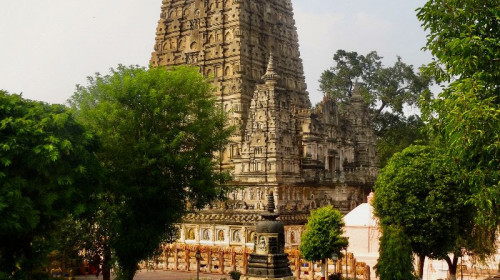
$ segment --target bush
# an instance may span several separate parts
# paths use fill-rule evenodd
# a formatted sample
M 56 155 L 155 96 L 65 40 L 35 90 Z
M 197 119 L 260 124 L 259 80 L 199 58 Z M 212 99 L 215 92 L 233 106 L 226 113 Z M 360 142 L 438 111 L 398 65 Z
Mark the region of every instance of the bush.
M 409 240 L 400 227 L 391 225 L 382 228 L 383 235 L 380 239 L 379 257 L 378 262 L 375 266 L 376 275 L 379 276 L 380 280 L 415 280 L 413 265 L 413 256 Z
M 328 276 L 328 280 L 341 280 L 342 278 L 340 274 L 341 273 L 336 273 L 338 274 L 331 274 Z
M 31 275 L 31 279 L 34 280 L 47 280 L 52 279 L 49 274 L 50 273 L 42 272 L 33 272 Z M 3 279 L 4 278 L 0 278 L 1 279 Z M 1 274 L 0 276 L 1 277 Z
M 231 271 L 230 274 L 231 279 L 234 280 L 239 280 L 242 274 L 241 272 L 237 271 Z

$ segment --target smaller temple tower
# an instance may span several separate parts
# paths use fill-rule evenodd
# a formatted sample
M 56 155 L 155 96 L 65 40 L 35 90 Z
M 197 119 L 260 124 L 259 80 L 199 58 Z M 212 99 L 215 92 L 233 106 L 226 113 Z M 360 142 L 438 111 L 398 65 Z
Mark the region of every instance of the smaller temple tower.
M 257 223 L 256 230 L 256 236 L 254 242 L 255 252 L 249 255 L 247 275 L 243 277 L 243 280 L 295 280 L 291 271 L 287 254 L 284 253 L 285 245 L 284 224 L 277 220 L 278 214 L 273 212 L 275 209 L 274 196 L 272 192 L 268 196 L 268 203 L 267 207 L 268 213 L 262 214 L 263 220 Z

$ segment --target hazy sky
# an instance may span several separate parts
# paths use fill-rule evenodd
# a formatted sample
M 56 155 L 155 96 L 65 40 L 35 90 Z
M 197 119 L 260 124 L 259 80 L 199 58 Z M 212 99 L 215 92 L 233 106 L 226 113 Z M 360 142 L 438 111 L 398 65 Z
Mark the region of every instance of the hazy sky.
M 0 88 L 13 93 L 22 93 L 25 98 L 63 104 L 72 94 L 76 84 L 86 84 L 86 77 L 96 72 L 107 73 L 109 68 L 121 64 L 136 64 L 144 66 L 148 64 L 154 44 L 155 31 L 160 12 L 161 0 L 0 0 Z M 425 34 L 416 18 L 414 10 L 426 2 L 422 0 L 292 0 L 299 34 L 300 50 L 311 100 L 313 104 L 322 98 L 317 81 L 322 71 L 332 66 L 334 52 L 338 49 L 353 50 L 364 54 L 372 50 L 377 50 L 387 65 L 393 63 L 399 54 L 405 62 L 418 66 L 429 61 L 431 56 L 420 51 L 425 43 Z

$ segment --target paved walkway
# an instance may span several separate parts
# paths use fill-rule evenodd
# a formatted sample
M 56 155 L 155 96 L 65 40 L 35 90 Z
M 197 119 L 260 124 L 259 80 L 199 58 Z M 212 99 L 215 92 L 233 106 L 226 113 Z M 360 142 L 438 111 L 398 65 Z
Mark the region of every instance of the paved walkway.
M 134 280 L 196 280 L 196 272 L 189 272 L 167 271 L 162 271 L 158 270 L 154 271 L 147 271 L 143 270 L 138 272 L 134 278 Z M 231 278 L 227 275 L 211 274 L 200 273 L 200 280 L 216 280 L 225 279 L 229 280 Z M 74 280 L 102 280 L 102 274 L 97 278 L 91 274 L 87 276 L 76 276 Z

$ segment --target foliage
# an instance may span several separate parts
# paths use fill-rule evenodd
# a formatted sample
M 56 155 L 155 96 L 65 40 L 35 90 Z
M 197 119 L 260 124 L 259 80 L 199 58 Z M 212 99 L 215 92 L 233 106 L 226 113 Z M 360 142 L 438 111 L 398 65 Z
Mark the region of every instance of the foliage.
M 416 279 L 414 274 L 413 259 L 413 254 L 409 239 L 405 234 L 402 228 L 394 225 L 384 226 L 382 236 L 380 240 L 379 257 L 377 263 L 374 268 L 375 268 L 377 276 L 382 280 L 412 280 Z
M 418 12 L 418 17 L 429 34 L 426 48 L 432 52 L 436 60 L 428 66 L 427 70 L 438 78 L 438 82 L 445 83 L 444 90 L 426 109 L 426 118 L 431 124 L 430 128 L 435 135 L 441 138 L 447 148 L 447 152 L 454 160 L 457 166 L 465 176 L 462 183 L 469 185 L 473 193 L 469 201 L 477 210 L 476 222 L 494 228 L 499 224 L 500 195 L 500 116 L 500 2 L 485 0 L 474 1 L 470 0 L 429 0 Z
M 381 57 L 374 51 L 365 55 L 338 49 L 333 58 L 335 63 L 333 67 L 323 72 L 320 81 L 320 89 L 327 95 L 335 100 L 341 105 L 348 102 L 352 96 L 355 83 L 361 83 L 360 93 L 370 106 L 374 130 L 377 138 L 377 148 L 382 168 L 394 153 L 399 152 L 408 146 L 417 143 L 417 141 L 426 139 L 425 135 L 419 131 L 423 124 L 418 116 L 412 116 L 406 117 L 403 111 L 404 106 L 416 106 L 420 96 L 429 94 L 429 87 L 432 81 L 428 75 L 415 72 L 412 65 L 406 65 L 399 56 L 393 66 L 387 67 L 383 66 Z
M 231 279 L 234 280 L 239 280 L 242 274 L 241 272 L 237 271 L 231 271 L 230 274 Z
M 403 116 L 398 116 L 388 112 L 384 112 L 374 121 L 375 133 L 377 137 L 377 154 L 379 158 L 381 168 L 385 167 L 390 158 L 396 153 L 402 151 L 407 147 L 414 144 L 424 144 L 428 141 L 427 136 L 424 131 L 425 124 L 420 117 L 415 115 L 407 117 Z
M 342 236 L 344 224 L 341 213 L 331 206 L 326 206 L 313 211 L 312 212 L 305 227 L 305 231 L 301 239 L 300 251 L 305 260 L 316 261 L 324 260 L 331 257 L 335 253 L 339 256 L 341 256 L 341 251 L 347 247 L 348 241 L 346 237 Z
M 444 258 L 454 247 L 455 241 L 461 230 L 460 224 L 467 224 L 468 211 L 464 205 L 468 190 L 463 189 L 455 180 L 456 176 L 449 167 L 449 163 L 447 159 L 438 148 L 427 146 L 411 146 L 399 153 L 395 154 L 386 167 L 381 170 L 375 185 L 375 191 L 374 208 L 382 226 L 396 225 L 401 226 L 410 240 L 413 251 L 417 254 L 437 258 Z
M 72 114 L 63 105 L 52 105 L 23 99 L 20 95 L 9 94 L 5 91 L 0 91 L 0 217 L 0 270 L 16 279 L 31 278 L 30 274 L 37 265 L 42 265 L 50 248 L 47 244 L 51 233 L 68 214 L 81 215 L 90 204 L 92 193 L 99 191 L 96 187 L 99 170 L 99 166 L 94 156 L 98 146 L 94 136 L 77 123 Z
M 415 73 L 412 65 L 406 65 L 399 56 L 393 67 L 384 67 L 381 61 L 382 57 L 379 56 L 375 50 L 365 55 L 361 55 L 356 52 L 350 52 L 343 50 L 338 50 L 333 57 L 335 64 L 332 68 L 323 72 L 320 79 L 320 89 L 326 94 L 341 103 L 348 102 L 353 93 L 354 83 L 359 82 L 363 85 L 361 93 L 373 111 L 373 119 L 378 118 L 385 108 L 390 109 L 394 114 L 403 115 L 403 105 L 415 105 L 419 97 L 423 92 L 427 91 L 431 80 L 428 76 L 417 73 Z
M 51 241 L 54 245 L 53 247 L 54 251 L 49 254 L 49 268 L 60 268 L 63 273 L 69 272 L 70 270 L 76 273 L 83 261 L 82 257 L 80 255 L 80 250 L 85 248 L 85 243 L 87 232 L 80 220 L 69 214 L 68 217 L 60 222 L 57 227 L 50 235 Z
M 119 66 L 108 75 L 89 78 L 87 87 L 79 86 L 69 102 L 77 112 L 79 119 L 95 131 L 102 141 L 102 150 L 97 154 L 106 172 L 106 191 L 112 195 L 113 215 L 108 225 L 99 225 L 108 229 L 110 246 L 114 250 L 119 266 L 119 279 L 132 279 L 138 262 L 151 256 L 159 247 L 160 242 L 174 237 L 175 225 L 190 208 L 201 208 L 207 203 L 224 195 L 225 174 L 218 172 L 214 154 L 223 148 L 231 131 L 226 127 L 225 114 L 217 107 L 210 83 L 193 67 L 180 67 L 169 71 L 164 68 L 149 69 Z

